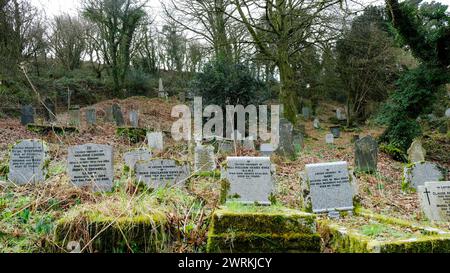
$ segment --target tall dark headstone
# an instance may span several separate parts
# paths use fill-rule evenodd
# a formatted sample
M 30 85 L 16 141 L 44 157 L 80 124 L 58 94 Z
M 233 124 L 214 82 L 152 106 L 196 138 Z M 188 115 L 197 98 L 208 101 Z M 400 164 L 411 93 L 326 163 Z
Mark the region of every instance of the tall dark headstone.
M 377 170 L 378 146 L 378 142 L 370 136 L 365 136 L 355 142 L 355 163 L 356 171 L 371 173 L 375 173 Z
M 112 107 L 113 117 L 115 121 L 117 126 L 123 126 L 124 124 L 124 120 L 122 112 L 120 106 L 117 104 L 113 104 Z
M 44 101 L 44 116 L 46 121 L 48 122 L 52 122 L 56 120 L 56 107 L 54 103 L 50 98 L 46 98 Z
M 21 123 L 22 125 L 26 125 L 32 123 L 34 123 L 34 108 L 31 106 L 33 105 L 26 105 L 22 107 L 21 112 Z

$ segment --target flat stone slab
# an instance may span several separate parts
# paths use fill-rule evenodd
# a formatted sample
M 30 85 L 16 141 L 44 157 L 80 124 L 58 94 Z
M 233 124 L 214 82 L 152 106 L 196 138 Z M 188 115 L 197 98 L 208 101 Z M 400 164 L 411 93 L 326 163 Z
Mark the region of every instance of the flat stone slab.
M 107 191 L 111 189 L 113 185 L 114 174 L 113 161 L 113 149 L 110 145 L 92 144 L 84 144 L 86 145 L 81 145 L 69 147 L 68 152 L 68 173 L 71 183 L 79 187 L 84 187 L 89 186 L 95 191 Z
M 137 181 L 145 183 L 148 187 L 153 188 L 163 187 L 170 186 L 183 186 L 189 176 L 189 165 L 183 164 L 171 159 L 152 159 L 145 161 L 138 161 L 135 166 L 135 172 Z
M 21 185 L 31 183 L 43 182 L 48 174 L 49 157 L 48 152 L 48 148 L 45 142 L 41 140 L 22 140 L 13 146 L 10 153 L 9 172 L 8 179 L 14 183 Z
M 270 204 L 270 196 L 272 193 L 274 185 L 273 184 L 270 157 L 227 157 L 226 178 L 229 184 L 227 199 L 233 199 L 243 203 L 253 203 L 257 202 L 261 204 Z
M 312 206 L 312 211 L 316 213 L 326 212 L 338 210 L 353 210 L 353 200 L 354 190 L 351 184 L 347 162 L 341 161 L 343 162 L 336 162 L 312 164 L 307 164 L 305 167 L 305 172 L 310 189 L 310 193 Z

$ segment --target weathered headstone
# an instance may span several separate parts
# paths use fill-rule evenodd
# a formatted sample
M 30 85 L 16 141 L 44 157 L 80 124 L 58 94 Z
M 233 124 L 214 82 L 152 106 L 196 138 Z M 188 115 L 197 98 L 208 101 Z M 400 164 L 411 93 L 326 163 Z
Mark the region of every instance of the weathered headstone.
M 229 190 L 227 196 L 231 196 L 239 202 L 248 203 L 270 204 L 270 197 L 274 189 L 272 178 L 270 157 L 227 157 L 227 161 L 226 178 L 229 184 Z
M 124 124 L 124 120 L 122 112 L 120 106 L 117 104 L 113 104 L 112 107 L 113 118 L 117 126 L 123 126 Z
M 366 136 L 355 142 L 355 168 L 357 172 L 375 173 L 377 170 L 378 148 L 378 144 L 375 139 L 370 136 Z
M 129 114 L 130 126 L 135 128 L 139 127 L 139 116 L 138 111 L 130 111 Z
M 325 140 L 327 144 L 334 144 L 334 135 L 332 134 L 328 134 L 325 136 Z
M 163 187 L 168 186 L 180 186 L 184 185 L 186 180 L 189 176 L 189 169 L 188 165 L 180 163 L 174 160 L 170 159 L 153 159 L 145 161 L 140 161 L 136 162 L 135 169 L 136 177 L 137 181 L 145 183 L 148 187 L 153 188 Z
M 313 127 L 316 129 L 320 129 L 320 120 L 317 118 L 315 118 L 313 122 Z
M 309 119 L 311 116 L 311 111 L 309 107 L 302 107 L 302 114 L 305 119 Z
M 74 146 L 68 148 L 68 173 L 71 183 L 79 187 L 91 186 L 94 191 L 106 191 L 111 189 L 113 185 L 114 174 L 113 161 L 113 149 L 110 145 L 92 144 L 86 144 L 82 145 Z
M 295 150 L 295 151 L 297 154 L 301 152 L 303 148 L 304 144 L 304 139 L 303 134 L 299 133 L 297 134 L 295 134 L 293 138 L 293 143 Z
M 147 149 L 137 149 L 125 153 L 123 157 L 124 158 L 125 166 L 129 168 L 130 170 L 134 170 L 136 162 L 150 160 L 152 157 L 152 152 Z
M 330 132 L 333 134 L 334 138 L 339 138 L 340 136 L 340 126 L 331 126 L 330 128 Z
M 199 146 L 195 147 L 194 160 L 194 165 L 195 171 L 199 172 L 206 171 L 213 171 L 216 169 L 216 165 L 214 151 L 214 147 L 209 145 L 207 146 Z
M 350 182 L 350 178 L 348 170 L 348 166 L 347 162 L 333 162 L 329 163 L 307 164 L 305 167 L 305 172 L 309 183 L 312 207 L 312 211 L 316 213 L 333 211 L 352 210 L 353 208 L 353 202 L 354 190 Z
M 425 149 L 423 148 L 420 140 L 416 139 L 411 144 L 411 145 L 407 151 L 408 157 L 409 162 L 413 163 L 425 161 L 425 157 L 426 153 Z
M 425 182 L 432 181 L 443 181 L 446 176 L 446 171 L 441 167 L 433 163 L 429 162 L 417 162 L 409 165 L 404 168 L 404 181 L 413 187 L 417 189 L 418 186 L 422 186 Z
M 428 219 L 432 221 L 441 221 L 450 222 L 450 181 L 442 182 L 425 182 L 424 186 L 419 186 L 418 189 L 419 198 L 422 209 Z
M 450 118 L 450 108 L 448 108 L 445 112 L 445 116 L 448 118 Z
M 264 143 L 260 145 L 260 151 L 261 155 L 266 157 L 270 157 L 274 151 L 275 150 L 273 145 L 270 143 Z
M 110 123 L 115 121 L 113 111 L 113 106 L 107 106 L 105 109 L 104 123 L 105 122 L 110 122 Z
M 161 78 L 159 80 L 158 96 L 160 98 L 162 98 L 167 99 L 168 97 L 168 96 L 167 92 L 164 91 L 163 82 Z
M 76 127 L 80 126 L 80 121 L 81 117 L 80 110 L 80 106 L 78 105 L 72 105 L 69 110 L 69 125 L 72 126 L 76 126 Z
M 341 110 L 343 109 L 336 109 L 336 117 L 339 121 L 346 120 L 346 116 L 344 112 L 344 111 Z
M 95 125 L 96 123 L 96 109 L 94 108 L 87 108 L 86 111 L 86 121 L 88 125 Z
M 151 150 L 157 152 L 161 152 L 164 150 L 163 137 L 163 133 L 161 132 L 148 132 L 147 134 L 147 138 L 148 144 Z
M 48 122 L 52 122 L 56 120 L 56 108 L 54 103 L 50 98 L 46 98 L 44 101 L 44 116 L 46 121 Z
M 10 153 L 9 172 L 8 179 L 14 183 L 20 185 L 30 183 L 35 183 L 44 181 L 48 173 L 48 165 L 49 161 L 48 154 L 48 148 L 44 141 L 40 140 L 22 140 L 13 146 Z
M 26 125 L 32 123 L 34 123 L 34 108 L 31 106 L 33 105 L 26 105 L 22 107 L 21 112 L 21 123 L 22 125 Z
M 295 156 L 295 149 L 293 141 L 293 127 L 292 123 L 286 121 L 282 121 L 281 123 L 280 121 L 280 130 L 279 145 L 277 150 L 277 154 L 287 157 L 291 157 Z

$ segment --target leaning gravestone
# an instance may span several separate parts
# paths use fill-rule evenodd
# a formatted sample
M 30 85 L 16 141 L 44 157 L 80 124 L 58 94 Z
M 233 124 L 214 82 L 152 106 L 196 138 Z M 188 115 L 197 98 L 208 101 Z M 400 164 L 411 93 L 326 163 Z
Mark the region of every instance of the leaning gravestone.
M 280 129 L 279 146 L 277 150 L 277 154 L 287 157 L 291 157 L 295 156 L 295 150 L 293 138 L 293 124 L 287 121 L 283 121 L 281 122 L 280 123 Z
M 227 167 L 225 176 L 229 184 L 229 190 L 226 197 L 231 197 L 236 199 L 236 201 L 249 204 L 252 204 L 256 202 L 260 204 L 271 204 L 270 200 L 269 200 L 274 188 L 272 177 L 270 157 L 227 157 Z
M 86 145 L 81 145 L 69 147 L 68 152 L 68 173 L 71 183 L 79 187 L 91 186 L 94 191 L 106 191 L 111 189 L 113 185 L 114 170 L 113 167 L 113 149 L 110 145 L 92 144 L 84 144 Z
M 26 125 L 32 123 L 34 123 L 34 108 L 31 106 L 33 105 L 26 105 L 22 107 L 21 112 L 21 124 L 25 126 Z
M 113 104 L 112 107 L 113 118 L 117 126 L 123 126 L 124 124 L 124 120 L 122 112 L 120 106 L 117 104 Z
M 44 141 L 40 140 L 22 140 L 13 146 L 10 153 L 9 172 L 8 179 L 14 183 L 21 185 L 24 184 L 41 182 L 45 180 L 48 173 L 49 158 L 48 157 L 48 148 Z
M 151 150 L 154 151 L 158 152 L 162 152 L 164 148 L 163 141 L 163 133 L 161 132 L 148 132 L 147 134 L 147 138 L 148 144 Z
M 139 125 L 139 115 L 137 111 L 130 111 L 129 116 L 130 123 L 131 127 L 137 128 Z
M 214 153 L 214 147 L 209 145 L 207 146 L 199 146 L 195 147 L 194 160 L 194 167 L 196 172 L 214 171 L 216 169 L 216 165 Z
M 78 105 L 74 105 L 70 107 L 69 112 L 69 125 L 72 126 L 76 126 L 76 127 L 80 126 L 80 106 Z
M 441 221 L 450 222 L 450 181 L 442 182 L 427 182 L 422 186 L 418 186 L 418 192 L 421 206 L 423 211 L 428 219 L 432 221 Z
M 377 170 L 378 148 L 378 144 L 375 139 L 374 140 L 371 136 L 367 136 L 360 139 L 355 142 L 355 168 L 357 172 L 375 173 Z
M 275 150 L 273 145 L 270 143 L 264 143 L 260 145 L 260 151 L 261 155 L 266 157 L 270 157 L 274 151 Z
M 124 158 L 125 166 L 129 168 L 130 170 L 134 170 L 136 162 L 150 160 L 152 157 L 152 152 L 147 149 L 137 149 L 125 153 L 123 157 Z
M 90 108 L 86 109 L 86 120 L 88 125 L 95 125 L 96 123 L 96 109 L 94 108 Z
M 46 98 L 44 101 L 44 116 L 46 121 L 48 122 L 52 122 L 56 120 L 56 108 L 54 103 L 50 98 Z
M 325 140 L 327 144 L 333 144 L 334 142 L 334 135 L 332 134 L 328 134 L 325 136 Z
M 137 181 L 145 183 L 148 187 L 153 188 L 163 187 L 168 186 L 181 186 L 185 184 L 185 182 L 189 176 L 189 169 L 188 165 L 180 163 L 174 160 L 170 159 L 153 159 L 145 161 L 140 161 L 136 162 L 135 169 L 136 177 Z
M 408 157 L 409 162 L 413 163 L 425 161 L 425 157 L 426 153 L 425 149 L 423 148 L 420 140 L 416 139 L 411 144 L 411 145 L 407 151 Z
M 425 182 L 432 181 L 440 181 L 444 180 L 446 175 L 446 171 L 441 167 L 433 163 L 429 162 L 417 162 L 409 165 L 404 168 L 404 181 L 411 186 L 417 189 L 418 186 L 422 186 Z
M 343 162 L 320 163 L 316 164 L 307 164 L 305 167 L 305 171 L 310 190 L 310 194 L 313 212 L 317 213 L 333 211 L 353 210 L 353 200 L 354 190 L 351 184 L 347 162 L 341 161 Z

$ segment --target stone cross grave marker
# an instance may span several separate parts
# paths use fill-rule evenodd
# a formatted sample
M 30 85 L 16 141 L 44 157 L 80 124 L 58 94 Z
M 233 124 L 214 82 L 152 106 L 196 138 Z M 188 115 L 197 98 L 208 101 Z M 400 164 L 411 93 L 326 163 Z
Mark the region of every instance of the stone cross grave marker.
M 375 139 L 370 136 L 365 136 L 355 142 L 355 167 L 356 171 L 360 172 L 375 173 L 377 170 L 378 148 L 378 144 Z
M 10 155 L 9 170 L 8 179 L 14 183 L 21 185 L 29 183 L 36 183 L 44 181 L 48 173 L 48 148 L 44 141 L 40 140 L 21 140 L 12 147 Z
M 257 202 L 260 204 L 270 204 L 270 196 L 274 188 L 272 177 L 270 157 L 227 157 L 227 161 L 226 178 L 229 183 L 229 190 L 227 195 L 236 198 L 236 201 L 248 204 L 251 204 Z
M 32 105 L 26 105 L 22 107 L 21 112 L 21 124 L 25 126 L 26 125 L 32 123 L 34 123 L 34 109 Z
M 216 165 L 214 151 L 214 147 L 210 145 L 206 146 L 199 145 L 201 146 L 195 146 L 194 161 L 194 167 L 195 171 L 199 172 L 208 171 L 213 171 L 216 169 Z
M 354 190 L 350 182 L 350 178 L 348 170 L 348 163 L 343 161 L 341 162 L 336 162 L 312 164 L 307 164 L 305 167 L 305 171 L 310 187 L 310 192 L 313 212 L 317 213 L 333 211 L 349 210 L 353 210 L 353 200 Z
M 148 132 L 147 134 L 147 138 L 148 144 L 151 150 L 157 152 L 161 152 L 164 150 L 163 133 L 161 132 Z
M 91 186 L 94 191 L 106 191 L 111 189 L 113 185 L 114 174 L 113 161 L 113 149 L 110 145 L 92 144 L 86 144 L 82 145 L 74 146 L 68 148 L 68 173 L 71 183 L 79 187 Z
M 125 166 L 129 168 L 130 170 L 134 170 L 136 162 L 150 160 L 152 157 L 152 152 L 147 149 L 141 148 L 143 149 L 136 149 L 125 153 L 123 157 L 124 158 Z
M 72 105 L 69 110 L 69 124 L 70 126 L 74 126 L 76 127 L 80 126 L 80 121 L 81 117 L 80 110 L 80 106 L 78 105 Z
M 123 126 L 124 124 L 124 120 L 122 112 L 120 106 L 116 103 L 112 105 L 112 108 L 113 118 L 117 126 Z
M 86 109 L 86 120 L 87 124 L 91 126 L 96 124 L 96 109 L 94 108 L 90 108 Z
M 408 183 L 413 187 L 417 189 L 418 186 L 422 186 L 425 182 L 430 181 L 440 181 L 444 180 L 446 175 L 445 171 L 439 166 L 433 163 L 429 162 L 416 162 L 404 168 L 404 180 Z
M 153 188 L 163 187 L 168 186 L 180 186 L 184 185 L 186 180 L 189 176 L 189 165 L 183 164 L 171 159 L 153 159 L 145 161 L 138 161 L 135 166 L 135 170 L 137 181 L 145 183 L 148 187 Z
M 129 112 L 129 119 L 131 127 L 137 128 L 138 126 L 139 128 L 139 115 L 138 111 L 133 110 Z
M 408 158 L 409 162 L 413 163 L 425 161 L 426 151 L 423 147 L 420 140 L 416 139 L 411 144 L 408 150 L 407 149 Z
M 332 134 L 328 134 L 325 136 L 325 140 L 327 144 L 333 144 L 334 142 L 334 135 Z
M 418 189 L 419 198 L 422 209 L 425 215 L 429 220 L 434 221 L 443 221 L 450 222 L 450 181 L 445 182 L 441 181 L 439 182 L 425 182 L 424 186 L 419 186 Z

